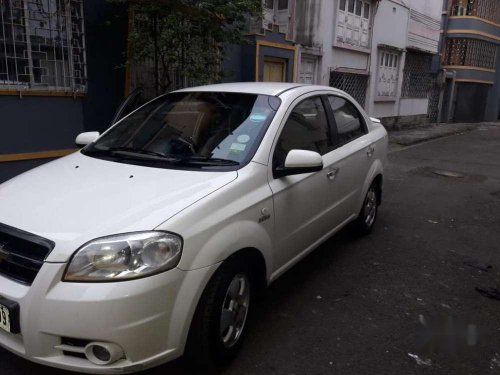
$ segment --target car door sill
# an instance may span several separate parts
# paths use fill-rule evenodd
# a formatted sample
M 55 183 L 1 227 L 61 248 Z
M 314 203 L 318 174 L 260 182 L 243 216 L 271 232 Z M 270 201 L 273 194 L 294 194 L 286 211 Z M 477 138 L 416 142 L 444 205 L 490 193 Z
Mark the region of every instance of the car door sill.
M 270 284 L 273 282 L 289 269 L 301 260 L 311 252 L 318 247 L 341 229 L 350 222 L 356 218 L 356 214 L 352 214 L 351 216 L 336 227 L 323 236 L 311 245 L 277 270 L 273 273 L 271 275 L 269 283 Z

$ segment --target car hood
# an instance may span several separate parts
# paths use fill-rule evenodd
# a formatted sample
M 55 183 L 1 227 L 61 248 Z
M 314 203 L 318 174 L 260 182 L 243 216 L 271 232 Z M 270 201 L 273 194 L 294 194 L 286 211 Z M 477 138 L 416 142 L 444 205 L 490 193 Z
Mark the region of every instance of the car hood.
M 66 262 L 78 247 L 93 239 L 108 235 L 153 229 L 187 207 L 237 178 L 237 172 L 186 171 L 138 166 L 102 160 L 86 156 L 78 152 L 64 158 L 51 162 L 12 179 L 0 186 L 0 223 L 42 236 L 55 242 L 56 246 L 47 259 L 52 262 Z

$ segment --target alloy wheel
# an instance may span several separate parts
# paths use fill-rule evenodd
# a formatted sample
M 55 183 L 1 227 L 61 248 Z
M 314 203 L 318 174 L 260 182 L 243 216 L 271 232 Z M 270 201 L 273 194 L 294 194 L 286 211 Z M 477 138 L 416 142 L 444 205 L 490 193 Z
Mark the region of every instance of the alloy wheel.
M 375 189 L 374 187 L 371 187 L 368 192 L 365 200 L 364 211 L 364 220 L 367 227 L 371 227 L 373 224 L 375 220 L 377 211 L 377 198 L 376 194 Z
M 237 343 L 243 331 L 246 322 L 250 300 L 250 285 L 249 278 L 244 274 L 236 274 L 230 283 L 225 296 L 222 308 L 220 323 L 220 336 L 225 347 L 231 347 Z

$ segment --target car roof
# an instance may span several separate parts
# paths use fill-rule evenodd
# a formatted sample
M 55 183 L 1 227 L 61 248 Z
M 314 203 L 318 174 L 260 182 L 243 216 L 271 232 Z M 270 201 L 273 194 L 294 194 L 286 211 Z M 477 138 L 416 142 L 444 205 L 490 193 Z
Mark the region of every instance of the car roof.
M 202 91 L 213 92 L 228 92 L 243 93 L 258 94 L 274 96 L 278 96 L 284 92 L 298 88 L 310 88 L 311 91 L 318 90 L 326 90 L 339 91 L 331 87 L 325 86 L 319 86 L 297 83 L 266 82 L 237 82 L 233 83 L 226 83 L 209 85 L 194 87 L 179 90 L 175 92 L 198 92 Z

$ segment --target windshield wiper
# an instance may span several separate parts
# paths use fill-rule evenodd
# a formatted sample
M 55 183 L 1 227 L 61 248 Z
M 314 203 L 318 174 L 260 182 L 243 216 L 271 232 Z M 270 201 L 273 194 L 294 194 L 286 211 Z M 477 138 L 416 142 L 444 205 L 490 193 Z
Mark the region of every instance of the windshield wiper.
M 235 166 L 241 164 L 238 162 L 233 160 L 220 158 L 212 158 L 201 156 L 194 155 L 179 160 L 179 163 L 186 164 L 194 165 L 225 166 Z
M 184 165 L 199 166 L 199 167 L 206 166 L 235 166 L 241 163 L 232 160 L 220 158 L 213 158 L 197 155 L 181 156 L 169 154 L 164 154 L 153 151 L 128 147 L 112 147 L 105 149 L 98 149 L 94 148 L 84 152 L 87 153 L 115 153 L 126 156 L 133 156 L 135 154 L 136 157 L 144 158 L 154 160 L 159 160 L 176 165 L 180 164 Z
M 169 159 L 167 160 L 173 159 L 169 156 L 158 152 L 142 149 L 137 149 L 130 147 L 111 147 L 102 151 L 117 152 L 125 152 L 138 154 L 147 155 L 158 157 L 164 159 Z

